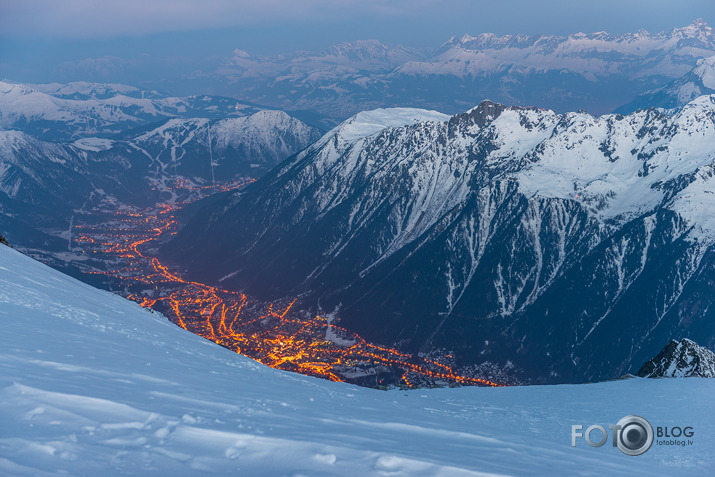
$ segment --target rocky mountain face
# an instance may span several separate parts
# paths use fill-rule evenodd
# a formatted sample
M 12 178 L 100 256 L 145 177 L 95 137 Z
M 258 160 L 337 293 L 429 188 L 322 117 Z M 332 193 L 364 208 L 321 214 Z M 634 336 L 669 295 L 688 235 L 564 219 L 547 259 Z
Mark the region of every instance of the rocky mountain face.
M 702 95 L 708 95 L 715 94 L 715 55 L 698 61 L 696 67 L 685 75 L 660 88 L 642 94 L 632 101 L 616 110 L 616 112 L 626 114 L 639 109 L 645 109 L 652 107 L 668 110 L 679 108 L 698 97 Z
M 429 111 L 397 109 L 360 113 L 240 193 L 229 194 L 199 212 L 163 251 L 163 257 L 183 267 L 193 277 L 241 290 L 267 300 L 298 295 L 305 311 L 334 314 L 341 323 L 373 342 L 387 344 L 412 353 L 449 352 L 463 368 L 488 367 L 526 382 L 576 382 L 618 377 L 653 356 L 671 336 L 687 334 L 707 346 L 714 346 L 715 226 L 712 203 L 715 192 L 715 96 L 703 96 L 670 116 L 651 109 L 627 115 L 592 116 L 583 112 L 563 114 L 531 108 L 506 107 L 489 101 L 453 118 Z
M 610 112 L 644 92 L 659 88 L 682 76 L 695 67 L 698 60 L 715 54 L 715 33 L 703 20 L 697 20 L 688 26 L 654 34 L 644 31 L 617 36 L 604 32 L 564 36 L 544 35 L 496 35 L 489 33 L 473 36 L 454 37 L 432 53 L 423 54 L 401 47 L 390 47 L 375 41 L 344 43 L 319 53 L 301 52 L 273 57 L 253 56 L 242 50 L 236 50 L 223 66 L 209 76 L 227 84 L 227 90 L 240 92 L 242 98 L 288 110 L 310 109 L 340 120 L 366 109 L 407 105 L 457 113 L 487 98 L 508 104 L 545 107 L 561 111 L 574 111 L 582 108 L 596 114 Z
M 657 377 L 688 377 L 692 376 L 710 378 L 715 378 L 715 353 L 708 349 L 703 347 L 692 341 L 684 338 L 680 342 L 673 340 L 655 357 L 643 365 L 636 375 L 650 378 Z

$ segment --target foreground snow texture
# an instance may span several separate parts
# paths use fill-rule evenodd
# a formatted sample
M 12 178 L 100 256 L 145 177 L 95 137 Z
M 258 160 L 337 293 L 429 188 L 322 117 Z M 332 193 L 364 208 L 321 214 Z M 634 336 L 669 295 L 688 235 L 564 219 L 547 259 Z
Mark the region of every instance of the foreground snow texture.
M 0 453 L 0 475 L 203 475 L 209 472 L 228 475 L 441 475 L 446 476 L 491 474 L 704 475 L 715 468 L 715 425 L 711 412 L 715 381 L 706 379 L 658 380 L 637 379 L 590 385 L 488 389 L 472 388 L 384 392 L 328 382 L 270 369 L 175 327 L 160 316 L 121 298 L 77 282 L 6 247 L 0 246 Z M 695 427 L 694 447 L 655 446 L 642 457 L 628 457 L 611 447 L 591 448 L 581 440 L 575 449 L 570 446 L 571 424 L 609 424 L 631 413 L 642 415 L 656 425 L 691 425 Z

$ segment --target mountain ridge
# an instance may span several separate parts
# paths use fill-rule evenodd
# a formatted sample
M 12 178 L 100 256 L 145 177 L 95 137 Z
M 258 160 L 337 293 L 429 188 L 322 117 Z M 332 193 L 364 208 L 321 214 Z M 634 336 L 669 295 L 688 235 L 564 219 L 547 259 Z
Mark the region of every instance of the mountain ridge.
M 506 104 L 536 105 L 564 112 L 585 109 L 597 114 L 610 112 L 644 92 L 661 86 L 685 74 L 694 67 L 698 59 L 715 54 L 715 33 L 700 18 L 688 26 L 654 34 L 645 31 L 616 35 L 605 32 L 579 33 L 566 36 L 550 35 L 497 35 L 490 33 L 453 37 L 433 52 L 420 53 L 401 47 L 391 47 L 375 41 L 344 43 L 320 52 L 297 52 L 274 56 L 253 56 L 239 49 L 209 76 L 216 81 L 224 81 L 227 88 L 238 88 L 254 101 L 285 109 L 309 109 L 320 112 L 340 121 L 359 111 L 391 106 L 419 107 L 455 114 L 487 97 Z
M 663 377 L 693 377 L 715 378 L 715 353 L 708 349 L 700 346 L 691 340 L 684 338 L 679 341 L 673 340 L 655 357 L 643 365 L 636 375 L 643 377 L 652 378 Z
M 0 82 L 0 127 L 7 129 L 21 129 L 40 139 L 63 141 L 98 135 L 109 136 L 143 125 L 169 118 L 205 117 L 213 119 L 248 116 L 264 109 L 234 99 L 219 96 L 201 95 L 182 97 L 174 97 L 155 91 L 145 91 L 128 85 L 79 82 L 64 84 L 56 83 L 40 85 Z
M 47 260 L 53 260 L 46 254 L 63 253 L 72 249 L 72 226 L 75 215 L 104 214 L 121 207 L 152 207 L 162 202 L 173 203 L 199 198 L 216 186 L 251 180 L 262 175 L 285 158 L 309 145 L 320 136 L 320 131 L 280 111 L 262 110 L 249 115 L 219 119 L 201 118 L 165 118 L 161 121 L 126 131 L 112 138 L 88 136 L 61 141 L 42 140 L 20 129 L 0 130 L 0 225 L 5 233 L 19 248 Z M 87 260 L 81 254 L 76 260 Z
M 464 365 L 524 366 L 513 373 L 538 382 L 604 379 L 644 359 L 658 340 L 677 329 L 685 312 L 699 339 L 710 340 L 707 306 L 685 310 L 700 299 L 705 304 L 711 281 L 715 222 L 707 205 L 713 185 L 713 145 L 706 139 L 715 136 L 715 99 L 705 95 L 671 116 L 650 109 L 626 116 L 610 115 L 596 118 L 585 113 L 558 114 L 533 108 L 506 107 L 490 102 L 441 122 L 422 122 L 390 128 L 341 146 L 338 128 L 255 183 L 198 214 L 162 252 L 195 277 L 272 300 L 287 295 L 299 296 L 313 313 L 336 312 L 345 326 L 374 341 L 417 353 L 439 348 L 454 351 Z M 633 343 L 610 358 L 601 351 L 605 338 L 611 334 Z M 639 311 L 634 301 L 639 293 L 647 299 Z

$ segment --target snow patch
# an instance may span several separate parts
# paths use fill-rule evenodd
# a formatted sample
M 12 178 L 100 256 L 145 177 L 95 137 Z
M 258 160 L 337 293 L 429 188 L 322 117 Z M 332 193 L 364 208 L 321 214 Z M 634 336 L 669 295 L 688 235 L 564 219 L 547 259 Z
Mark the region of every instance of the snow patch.
M 336 135 L 348 143 L 352 143 L 364 138 L 374 135 L 385 129 L 393 127 L 400 127 L 426 121 L 443 122 L 449 120 L 450 116 L 436 111 L 413 108 L 391 108 L 387 109 L 377 109 L 370 111 L 361 112 L 342 123 L 326 135 L 331 136 Z
M 109 149 L 113 147 L 114 141 L 109 139 L 95 138 L 85 138 L 74 141 L 73 145 L 81 149 L 90 151 L 97 152 Z

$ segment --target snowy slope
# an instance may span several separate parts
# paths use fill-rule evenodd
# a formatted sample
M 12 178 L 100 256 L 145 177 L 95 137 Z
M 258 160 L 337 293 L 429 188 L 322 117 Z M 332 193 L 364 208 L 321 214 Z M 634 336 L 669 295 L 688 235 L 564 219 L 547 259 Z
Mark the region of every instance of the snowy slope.
M 86 158 L 70 145 L 40 141 L 20 131 L 8 131 L 0 130 L 0 198 L 0 210 L 13 208 L 15 201 L 34 207 L 37 214 L 43 209 L 57 209 L 58 213 L 64 212 L 67 206 L 80 206 L 92 190 L 92 186 L 86 179 L 87 163 Z M 57 197 L 64 199 L 57 204 Z M 18 209 L 17 213 L 27 213 Z
M 664 202 L 668 195 L 668 188 L 663 186 L 687 175 L 690 183 L 664 205 L 689 219 L 689 223 L 695 227 L 691 235 L 699 235 L 706 241 L 715 242 L 715 216 L 709 206 L 715 181 L 713 175 L 715 152 L 715 94 L 697 98 L 678 111 L 672 118 L 658 117 L 651 111 L 642 111 L 626 117 L 609 115 L 598 118 L 585 114 L 570 114 L 565 117 L 568 127 L 555 127 L 560 116 L 554 116 L 550 123 L 555 128 L 544 132 L 554 132 L 552 138 L 543 134 L 539 139 L 539 160 L 525 167 L 515 175 L 523 194 L 566 199 L 577 198 L 593 206 L 596 213 L 604 219 L 618 218 L 623 219 L 641 214 Z M 518 120 L 518 115 L 504 114 L 494 123 L 497 128 L 523 135 L 519 127 L 511 128 Z M 644 128 L 650 128 L 648 135 Z
M 132 302 L 77 282 L 6 247 L 0 246 L 0 421 L 0 473 L 4 476 L 185 475 L 379 475 L 383 476 L 574 475 L 703 475 L 715 468 L 715 423 L 710 412 L 715 381 L 706 379 L 670 380 L 633 379 L 592 385 L 512 388 L 472 388 L 383 392 L 275 371 L 184 331 Z M 693 425 L 695 430 L 694 447 L 653 446 L 643 457 L 628 457 L 609 445 L 595 450 L 581 441 L 572 449 L 570 440 L 571 424 L 612 423 L 628 414 L 640 414 L 656 425 Z
M 329 138 L 334 135 L 338 136 L 345 141 L 351 143 L 378 133 L 387 128 L 406 126 L 420 122 L 430 121 L 443 122 L 449 119 L 448 115 L 436 111 L 432 111 L 414 108 L 392 108 L 388 109 L 378 109 L 370 111 L 364 111 L 345 121 L 326 135 Z
M 97 165 L 108 162 L 127 162 L 131 165 L 145 189 L 155 188 L 163 193 L 161 200 L 176 201 L 176 195 L 171 189 L 176 180 L 184 180 L 193 185 L 204 185 L 219 181 L 229 182 L 241 177 L 259 177 L 283 160 L 306 147 L 320 137 L 320 131 L 311 127 L 281 111 L 260 111 L 244 117 L 220 119 L 216 121 L 205 118 L 173 118 L 143 133 L 125 140 L 102 144 L 102 151 L 91 155 Z M 132 194 L 128 200 L 159 200 L 141 193 Z M 99 149 L 96 141 L 90 147 Z
M 307 146 L 320 137 L 320 133 L 317 129 L 313 128 L 281 111 L 261 111 L 251 115 L 239 118 L 229 118 L 218 121 L 212 128 L 212 132 L 218 152 L 225 152 L 229 149 L 243 152 L 247 158 L 253 158 L 255 163 L 263 163 L 269 169 L 284 159 Z

